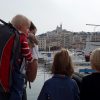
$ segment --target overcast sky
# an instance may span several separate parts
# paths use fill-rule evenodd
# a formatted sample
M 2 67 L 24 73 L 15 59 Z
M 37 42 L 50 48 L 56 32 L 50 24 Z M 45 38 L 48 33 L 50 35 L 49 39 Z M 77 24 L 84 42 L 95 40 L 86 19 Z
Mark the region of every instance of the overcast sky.
M 81 31 L 94 31 L 94 27 L 92 26 L 86 26 L 86 24 L 100 24 L 100 0 L 0 0 L 0 18 L 6 21 L 10 21 L 12 17 L 16 15 L 17 14 L 22 14 L 26 16 L 33 21 L 33 22 L 37 27 L 38 31 L 37 33 L 39 34 L 44 33 L 48 31 L 51 31 L 55 29 L 58 24 L 58 27 L 61 23 L 63 27 L 63 29 L 69 30 L 67 31 L 72 31 L 76 32 Z M 100 31 L 100 27 L 96 27 L 95 31 Z

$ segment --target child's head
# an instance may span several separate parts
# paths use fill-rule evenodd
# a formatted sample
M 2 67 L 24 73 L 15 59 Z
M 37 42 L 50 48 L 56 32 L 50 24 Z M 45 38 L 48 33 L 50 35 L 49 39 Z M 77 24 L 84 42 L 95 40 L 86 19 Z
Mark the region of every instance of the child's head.
M 65 49 L 63 49 L 59 52 L 57 52 L 54 58 L 52 69 L 52 73 L 55 74 L 57 74 L 66 75 L 70 77 L 73 73 L 74 72 L 71 58 L 69 54 L 69 51 Z
M 91 52 L 90 59 L 92 69 L 94 69 L 98 71 L 100 71 L 100 48 L 95 49 L 92 53 Z
M 11 21 L 11 24 L 19 31 L 23 32 L 24 33 L 28 33 L 29 32 L 30 24 L 31 23 L 29 19 L 26 17 L 22 15 L 17 15 L 14 17 L 13 18 Z

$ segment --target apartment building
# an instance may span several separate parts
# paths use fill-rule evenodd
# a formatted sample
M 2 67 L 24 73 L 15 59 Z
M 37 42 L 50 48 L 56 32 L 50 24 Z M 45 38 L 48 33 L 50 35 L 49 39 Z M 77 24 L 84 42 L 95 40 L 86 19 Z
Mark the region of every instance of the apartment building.
M 44 51 L 46 50 L 46 36 L 47 38 L 46 34 L 40 34 L 42 35 L 38 35 L 37 38 L 39 42 L 38 45 L 39 50 Z
M 87 38 L 90 38 L 87 40 L 91 41 L 89 40 L 94 41 L 100 41 L 100 32 L 94 32 L 96 33 L 91 32 L 93 33 L 87 32 L 82 32 L 84 31 L 80 32 L 74 32 L 68 31 L 64 29 L 62 29 L 62 25 L 58 26 L 57 26 L 55 30 L 47 32 L 38 36 L 39 44 L 39 50 L 52 50 L 52 48 L 67 48 L 72 49 L 70 48 L 75 49 L 81 50 L 84 49 L 86 46 Z

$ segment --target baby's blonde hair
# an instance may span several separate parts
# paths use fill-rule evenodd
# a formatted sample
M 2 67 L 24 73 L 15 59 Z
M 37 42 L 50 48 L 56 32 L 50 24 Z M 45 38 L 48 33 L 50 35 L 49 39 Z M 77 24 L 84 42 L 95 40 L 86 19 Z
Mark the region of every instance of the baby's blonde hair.
M 28 27 L 30 27 L 30 23 L 31 23 L 29 19 L 23 15 L 16 15 L 16 16 L 12 18 L 11 23 L 15 28 L 18 28 L 19 25 L 24 25 Z
M 91 67 L 96 70 L 99 71 L 100 71 L 100 48 L 95 49 L 91 54 L 90 57 Z

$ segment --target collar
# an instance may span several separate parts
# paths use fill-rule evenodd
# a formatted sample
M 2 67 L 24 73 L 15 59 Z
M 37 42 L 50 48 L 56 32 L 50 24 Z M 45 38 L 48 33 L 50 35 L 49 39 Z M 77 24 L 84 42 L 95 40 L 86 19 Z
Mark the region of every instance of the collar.
M 23 31 L 17 31 L 21 34 L 24 34 L 27 38 L 28 36 L 28 32 L 26 33 L 21 32 Z
M 66 75 L 55 74 L 54 73 L 53 78 L 71 78 Z

